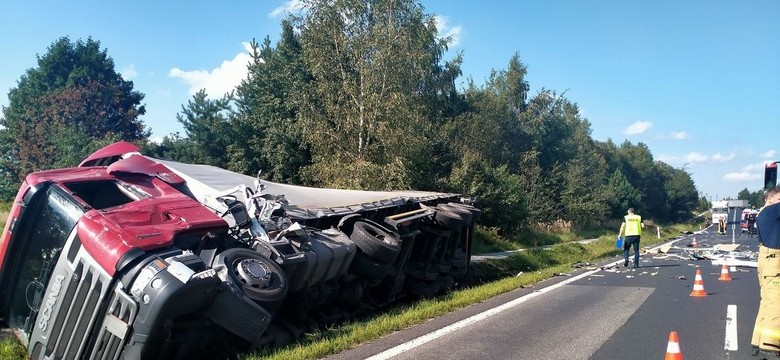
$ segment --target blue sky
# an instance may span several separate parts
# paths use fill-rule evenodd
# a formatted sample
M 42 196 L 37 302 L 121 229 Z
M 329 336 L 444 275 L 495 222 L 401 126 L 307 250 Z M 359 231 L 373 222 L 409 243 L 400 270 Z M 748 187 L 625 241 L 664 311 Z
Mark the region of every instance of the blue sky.
M 527 68 L 532 95 L 544 88 L 554 90 L 578 104 L 582 113 L 591 123 L 593 139 L 647 143 L 655 158 L 690 172 L 700 192 L 712 199 L 736 196 L 744 187 L 755 192 L 761 185 L 765 161 L 780 160 L 778 100 L 780 96 L 780 1 L 677 1 L 669 0 L 647 1 L 600 0 L 456 1 L 422 1 L 427 13 L 437 16 L 441 34 L 454 37 L 449 50 L 463 52 L 463 77 L 482 85 L 492 69 L 503 70 L 516 52 Z M 141 118 L 158 138 L 183 129 L 174 117 L 197 90 L 203 88 L 214 97 L 230 90 L 244 77 L 248 56 L 245 43 L 254 38 L 260 41 L 268 35 L 275 44 L 280 31 L 279 22 L 296 1 L 255 0 L 221 3 L 198 1 L 153 1 L 115 2 L 78 0 L 50 1 L 0 1 L 0 105 L 8 105 L 7 94 L 27 68 L 36 67 L 36 54 L 44 54 L 50 44 L 60 37 L 99 40 L 113 60 L 118 71 L 146 96 L 147 114 Z

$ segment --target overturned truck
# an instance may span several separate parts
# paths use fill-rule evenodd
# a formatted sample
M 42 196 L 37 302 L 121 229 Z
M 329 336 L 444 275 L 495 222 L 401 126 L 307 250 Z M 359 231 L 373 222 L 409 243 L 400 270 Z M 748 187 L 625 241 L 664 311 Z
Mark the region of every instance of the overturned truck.
M 481 212 L 456 194 L 409 191 L 379 192 L 310 188 L 268 182 L 210 166 L 179 163 L 143 156 L 133 144 L 119 142 L 97 151 L 76 167 L 38 172 L 28 176 L 18 192 L 0 241 L 0 314 L 35 359 L 117 359 L 224 358 L 225 354 L 289 342 L 313 327 L 335 322 L 381 307 L 406 296 L 423 297 L 444 293 L 467 275 L 474 224 Z

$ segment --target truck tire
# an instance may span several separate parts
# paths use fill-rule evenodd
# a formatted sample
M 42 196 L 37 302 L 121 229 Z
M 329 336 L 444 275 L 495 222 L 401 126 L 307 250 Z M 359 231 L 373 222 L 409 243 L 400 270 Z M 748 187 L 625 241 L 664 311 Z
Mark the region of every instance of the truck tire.
M 442 275 L 440 278 L 440 289 L 446 292 L 450 290 L 454 287 L 455 283 L 455 279 L 452 276 L 448 275 Z
M 226 250 L 216 256 L 213 267 L 225 267 L 229 281 L 240 289 L 243 293 L 270 312 L 276 309 L 285 297 L 288 290 L 288 280 L 281 267 L 273 261 L 250 249 L 235 248 Z
M 454 206 L 447 204 L 439 204 L 436 208 L 446 211 L 450 211 L 455 213 L 460 216 L 463 222 L 464 226 L 471 226 L 473 219 L 473 213 L 463 208 Z
M 454 212 L 447 210 L 443 210 L 440 208 L 436 208 L 436 212 L 434 216 L 435 219 L 441 226 L 452 229 L 460 229 L 463 225 L 463 220 L 461 216 Z
M 369 257 L 379 262 L 390 264 L 394 262 L 400 253 L 401 241 L 396 236 L 376 225 L 365 221 L 356 221 L 354 225 L 350 238 L 363 253 Z
M 360 277 L 367 280 L 376 280 L 384 278 L 389 274 L 391 267 L 391 263 L 381 263 L 371 259 L 364 255 L 356 255 L 353 260 L 350 269 L 351 272 Z
M 482 211 L 479 209 L 473 206 L 466 204 L 459 203 L 453 202 L 449 202 L 451 203 L 447 203 L 448 206 L 460 208 L 472 212 L 473 222 L 477 222 L 479 219 L 481 215 Z
M 408 290 L 411 294 L 421 298 L 428 298 L 435 297 L 439 292 L 441 288 L 437 281 L 423 281 L 419 280 L 410 283 Z

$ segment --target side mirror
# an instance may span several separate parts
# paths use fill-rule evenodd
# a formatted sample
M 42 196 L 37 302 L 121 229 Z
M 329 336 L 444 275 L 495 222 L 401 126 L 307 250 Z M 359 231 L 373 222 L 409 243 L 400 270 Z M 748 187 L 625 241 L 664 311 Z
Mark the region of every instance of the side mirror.
M 260 177 L 262 170 L 259 170 L 256 176 L 256 178 L 254 182 L 255 188 L 255 192 L 259 194 L 262 191 L 267 188 L 267 185 L 261 183 Z

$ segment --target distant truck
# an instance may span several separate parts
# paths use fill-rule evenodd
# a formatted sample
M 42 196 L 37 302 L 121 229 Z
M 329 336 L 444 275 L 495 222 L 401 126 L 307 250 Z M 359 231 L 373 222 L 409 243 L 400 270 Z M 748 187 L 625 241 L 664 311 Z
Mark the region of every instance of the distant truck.
M 727 207 L 730 208 L 745 208 L 749 207 L 748 200 L 724 200 L 727 201 Z
M 214 167 L 161 160 L 141 155 L 137 146 L 120 141 L 92 154 L 77 167 L 36 172 L 27 176 L 18 192 L 0 241 L 0 315 L 28 350 L 31 359 L 223 359 L 254 348 L 282 345 L 308 332 L 396 302 L 403 297 L 429 297 L 446 292 L 467 275 L 476 220 L 481 212 L 458 194 L 414 191 L 362 191 L 312 188 L 268 182 Z
M 712 207 L 711 211 L 712 215 L 712 223 L 716 225 L 716 227 L 719 222 L 721 218 L 728 223 L 729 209 L 729 200 L 722 200 L 720 201 L 715 201 L 712 203 Z

